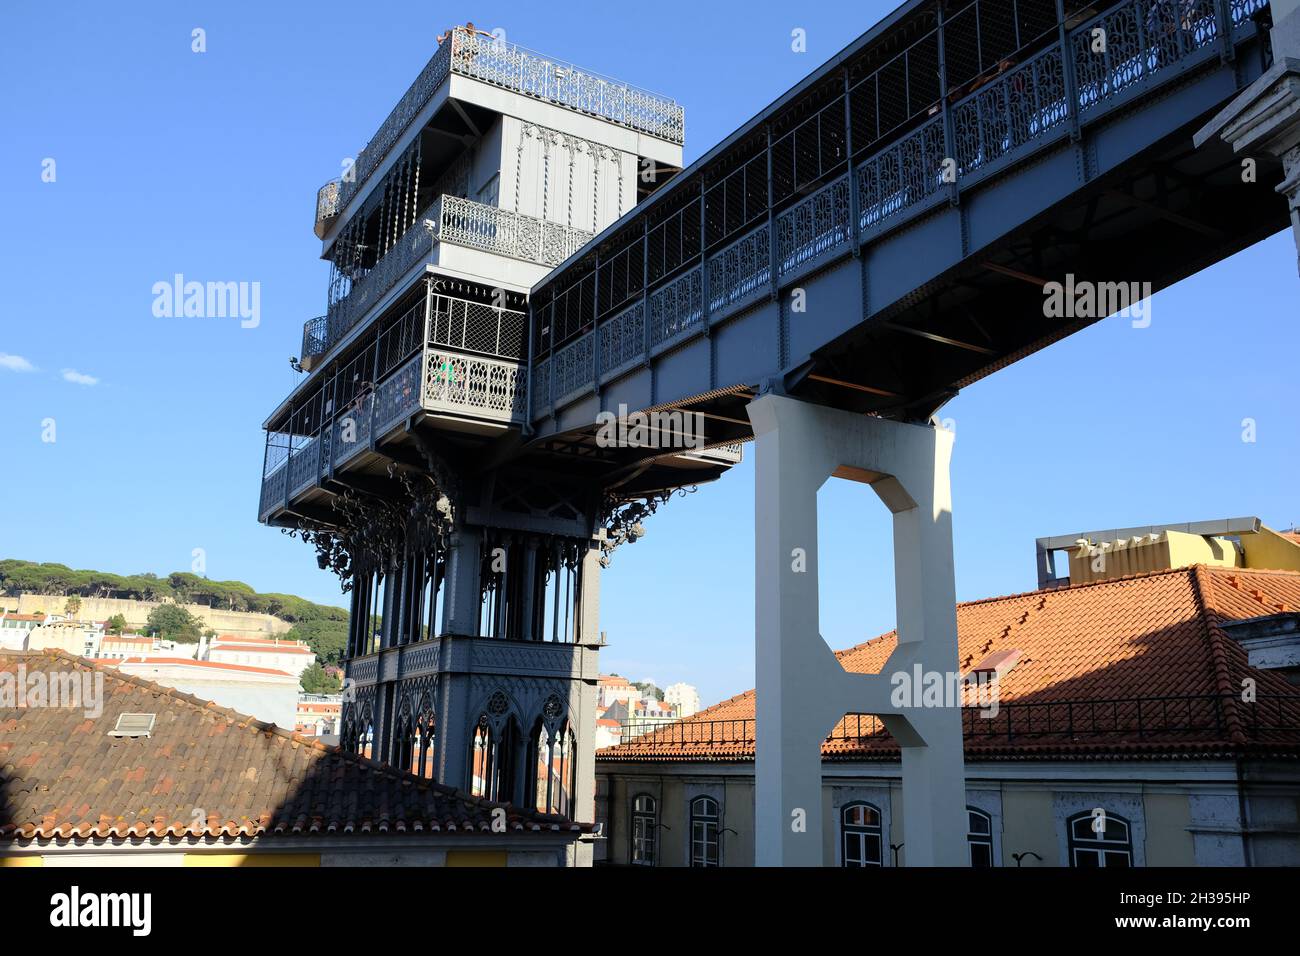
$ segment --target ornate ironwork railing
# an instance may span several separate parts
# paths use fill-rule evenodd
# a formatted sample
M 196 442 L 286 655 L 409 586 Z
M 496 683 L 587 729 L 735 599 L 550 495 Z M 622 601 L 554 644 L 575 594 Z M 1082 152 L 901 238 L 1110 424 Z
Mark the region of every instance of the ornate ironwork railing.
M 711 311 L 717 311 L 745 299 L 754 294 L 767 291 L 770 283 L 770 243 L 768 227 L 765 223 L 733 243 L 709 259 L 709 303 Z M 602 336 L 606 333 L 602 325 Z
M 438 227 L 439 240 L 545 265 L 558 265 L 592 239 L 593 233 L 519 213 L 453 196 L 444 196 Z
M 599 338 L 600 351 L 599 370 L 602 374 L 612 371 L 642 356 L 644 348 L 644 304 L 638 301 L 603 324 Z
M 587 388 L 591 381 L 593 366 L 593 338 L 589 335 L 581 338 L 557 352 L 552 358 L 550 365 L 550 389 L 556 400 L 560 400 L 576 391 Z
M 317 237 L 323 239 L 328 227 L 337 216 L 340 210 L 339 198 L 341 181 L 335 180 L 327 183 L 318 190 L 314 230 Z
M 442 196 L 428 207 L 375 265 L 352 285 L 346 296 L 331 305 L 326 317 L 311 320 L 304 328 L 303 357 L 322 355 L 346 336 L 404 275 L 432 253 L 435 243 L 449 243 L 545 265 L 555 265 L 567 258 L 593 236 L 589 232 L 453 196 Z M 522 336 L 518 348 L 512 345 L 513 328 L 505 328 L 503 340 L 495 346 L 516 348 L 516 355 L 522 351 Z
M 406 274 L 431 253 L 434 240 L 424 222 L 430 220 L 437 221 L 441 203 L 441 198 L 430 205 L 423 215 L 419 216 L 387 253 L 363 276 L 353 283 L 347 295 L 329 306 L 324 337 L 313 338 L 313 345 L 320 345 L 320 352 L 308 352 L 306 335 L 304 338 L 304 356 L 323 354 L 344 338 L 358 323 L 396 284 Z
M 679 145 L 684 144 L 684 109 L 670 99 L 491 37 L 476 36 L 457 30 L 454 36 L 453 71 L 483 81 L 593 115 Z
M 301 352 L 301 356 L 308 357 L 321 354 L 326 350 L 328 341 L 328 316 L 322 315 L 304 322 Z
M 349 179 L 340 185 L 339 208 L 344 207 L 365 183 L 452 72 L 596 116 L 679 145 L 684 143 L 684 109 L 672 100 L 491 37 L 473 36 L 458 27 L 447 42 L 443 42 L 355 161 Z
M 472 414 L 476 417 L 512 422 L 522 422 L 526 405 L 526 376 L 520 363 L 433 349 L 429 349 L 425 355 L 423 401 L 425 409 Z
M 650 314 L 650 345 L 655 345 L 700 324 L 703 320 L 701 270 L 698 266 L 661 287 L 649 296 Z
M 1254 32 L 1249 20 L 1266 0 L 1124 0 L 1075 27 L 1059 40 L 1019 63 L 1005 59 L 963 95 L 934 105 L 914 129 L 857 162 L 825 166 L 819 189 L 777 213 L 773 230 L 765 222 L 715 253 L 698 253 L 693 267 L 686 263 L 656 286 L 648 264 L 643 281 L 649 306 L 643 356 L 647 361 L 657 346 L 747 305 L 762 289 L 774 294 L 782 282 L 906 222 L 980 180 L 997 173 L 1066 135 L 1071 122 L 1090 121 L 1222 53 L 1226 42 Z M 601 341 L 602 366 L 590 369 L 585 382 L 572 380 L 567 362 L 562 385 L 553 379 L 561 373 L 559 356 L 577 354 L 579 338 L 560 342 L 556 355 L 538 354 L 533 379 L 550 377 L 549 390 L 534 395 L 535 411 L 593 386 L 593 376 L 609 371 L 604 357 L 616 348 Z M 583 338 L 601 338 L 610 326 L 623 326 L 626 312 L 606 320 L 574 323 Z M 625 361 L 626 329 L 612 329 L 620 360 Z M 846 130 L 818 128 L 831 144 L 842 142 Z M 583 281 L 590 264 L 581 262 L 569 283 Z M 564 295 L 567 272 L 547 282 Z M 819 115 L 819 124 L 841 113 L 828 107 Z M 708 273 L 707 303 L 703 302 L 703 269 Z M 1222 18 L 1235 35 L 1225 39 Z M 1105 43 L 1098 47 L 1096 30 L 1104 31 Z M 771 184 L 766 199 L 772 208 Z
M 1247 704 L 1237 695 L 1202 694 L 1085 700 L 1032 700 L 1004 702 L 995 711 L 976 705 L 960 707 L 964 736 L 969 744 L 1057 739 L 1064 743 L 1098 738 L 1117 742 L 1167 739 L 1193 735 L 1222 735 L 1228 732 L 1231 714 L 1246 735 L 1283 733 L 1294 735 L 1300 732 L 1300 695 L 1264 695 Z M 671 723 L 638 728 L 635 736 L 624 743 L 623 750 L 655 751 L 676 748 L 680 753 L 705 755 L 710 747 L 719 749 L 720 754 L 752 751 L 757 736 L 755 719 L 699 720 L 688 718 Z M 884 744 L 891 741 L 880 717 L 868 714 L 847 714 L 824 740 L 843 750 L 868 743 Z

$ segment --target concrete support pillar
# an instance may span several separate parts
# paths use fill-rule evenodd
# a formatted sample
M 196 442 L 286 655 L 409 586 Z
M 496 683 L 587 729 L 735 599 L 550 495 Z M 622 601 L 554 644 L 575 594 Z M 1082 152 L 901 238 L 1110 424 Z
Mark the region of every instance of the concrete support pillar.
M 952 434 L 940 428 L 904 424 L 811 405 L 776 395 L 764 395 L 747 406 L 756 437 L 756 678 L 757 702 L 756 803 L 756 861 L 758 865 L 822 865 L 821 743 L 845 713 L 878 713 L 902 748 L 904 839 L 909 865 L 967 865 L 965 794 L 960 712 L 957 706 L 923 706 L 916 698 L 899 705 L 892 698 L 892 675 L 916 669 L 947 675 L 958 667 L 949 477 Z M 893 514 L 898 646 L 878 675 L 847 674 L 820 635 L 818 605 L 817 490 L 831 476 L 869 483 Z
M 1281 161 L 1284 179 L 1273 188 L 1287 200 L 1297 254 L 1297 270 L 1300 271 L 1300 0 L 1275 0 L 1270 4 L 1273 21 L 1270 36 L 1274 62 L 1268 70 L 1194 135 L 1194 145 L 1199 148 L 1217 136 L 1230 145 L 1243 159 L 1267 155 Z
M 444 634 L 478 635 L 481 608 L 480 567 L 482 532 L 478 528 L 460 528 L 450 539 L 444 584 L 443 615 L 442 630 Z

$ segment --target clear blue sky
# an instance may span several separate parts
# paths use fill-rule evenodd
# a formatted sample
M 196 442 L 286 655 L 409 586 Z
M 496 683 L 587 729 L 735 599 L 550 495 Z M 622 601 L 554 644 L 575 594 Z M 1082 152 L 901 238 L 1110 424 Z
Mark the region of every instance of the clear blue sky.
M 456 20 L 505 29 L 510 40 L 675 97 L 687 108 L 687 160 L 695 158 L 885 14 L 892 2 L 595 4 L 355 2 L 7 3 L 0 15 L 0 85 L 5 147 L 0 152 L 0 261 L 6 295 L 0 314 L 1 555 L 127 572 L 188 569 L 194 547 L 206 549 L 208 575 L 342 604 L 335 579 L 317 570 L 310 549 L 256 523 L 263 418 L 294 382 L 286 359 L 299 351 L 302 321 L 324 311 L 327 272 L 311 229 L 316 189 L 363 145 L 432 53 L 436 35 Z M 954 489 L 958 595 L 972 599 L 1033 588 L 1033 538 L 1087 528 L 1256 514 L 1275 527 L 1300 521 L 1296 269 L 1290 237 L 1282 234 L 1157 296 L 1149 329 L 1110 319 L 967 390 L 942 413 L 956 421 Z M 636 678 L 697 683 L 706 703 L 752 687 L 753 469 L 745 462 L 722 481 L 671 503 L 649 522 L 647 538 L 618 552 L 603 584 L 604 668 Z M 823 633 L 835 648 L 857 643 L 893 626 L 889 522 L 868 490 L 839 483 L 823 491 Z M 197 280 L 261 282 L 261 325 L 244 330 L 235 319 L 154 318 L 152 286 L 178 272 Z M 807 30 L 808 53 L 789 50 L 794 28 Z M 190 52 L 194 27 L 206 29 L 207 53 Z M 42 442 L 42 419 L 55 419 L 57 442 Z M 1257 442 L 1240 440 L 1246 417 L 1257 421 Z M 45 158 L 56 160 L 56 182 L 41 182 Z

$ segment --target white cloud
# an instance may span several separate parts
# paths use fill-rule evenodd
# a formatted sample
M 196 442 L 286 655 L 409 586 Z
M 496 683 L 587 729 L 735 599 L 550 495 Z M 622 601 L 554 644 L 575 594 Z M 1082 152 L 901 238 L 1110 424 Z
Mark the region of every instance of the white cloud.
M 35 371 L 35 368 L 28 360 L 21 356 L 0 352 L 0 368 L 6 369 L 10 371 L 21 372 L 30 372 Z
M 63 369 L 62 376 L 65 381 L 85 386 L 93 386 L 99 384 L 99 379 L 90 375 L 84 374 L 72 369 Z

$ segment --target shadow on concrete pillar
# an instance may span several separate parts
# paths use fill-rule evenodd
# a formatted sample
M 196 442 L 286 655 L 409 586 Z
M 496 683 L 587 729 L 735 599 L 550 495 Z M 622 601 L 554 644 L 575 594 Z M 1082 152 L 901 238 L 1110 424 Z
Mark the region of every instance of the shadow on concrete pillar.
M 935 706 L 894 699 L 892 676 L 901 672 L 949 675 L 958 668 L 949 473 L 953 434 L 937 427 L 905 424 L 818 406 L 767 394 L 747 406 L 756 437 L 756 864 L 771 866 L 822 865 L 821 743 L 846 713 L 878 714 L 902 749 L 904 838 L 909 865 L 968 865 L 960 699 Z M 843 669 L 819 632 L 817 529 L 817 490 L 832 476 L 870 484 L 893 515 L 898 646 L 878 675 L 850 674 Z

